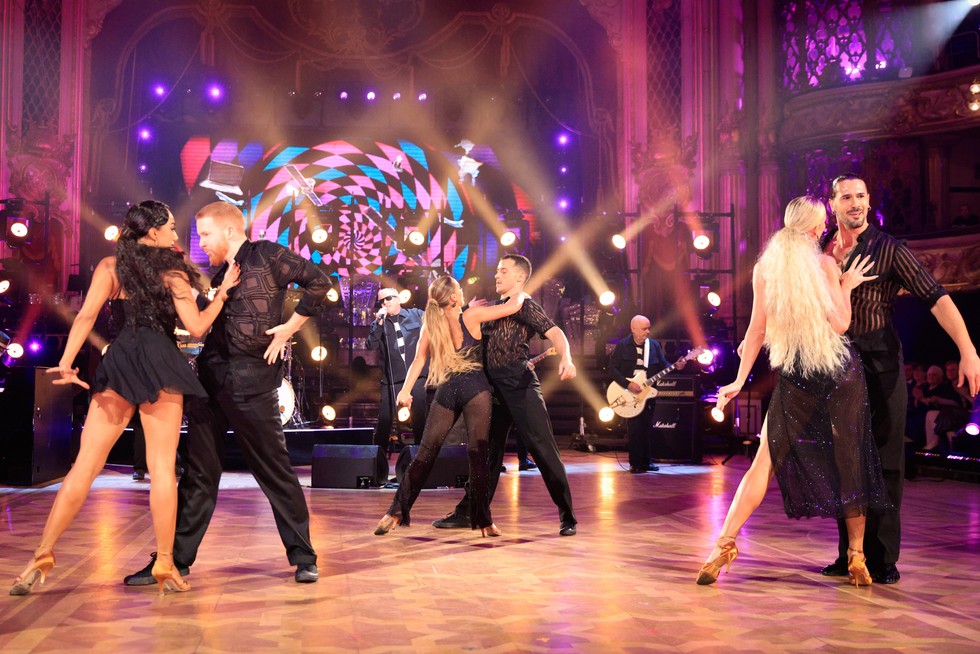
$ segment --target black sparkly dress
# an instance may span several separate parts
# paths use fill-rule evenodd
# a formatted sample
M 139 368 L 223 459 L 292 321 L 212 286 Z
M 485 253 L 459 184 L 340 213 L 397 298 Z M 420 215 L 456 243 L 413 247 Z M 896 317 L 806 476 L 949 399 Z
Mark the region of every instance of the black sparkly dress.
M 849 347 L 850 359 L 837 376 L 817 375 L 807 378 L 781 372 L 766 415 L 768 440 L 773 468 L 782 494 L 786 514 L 791 518 L 822 517 L 839 519 L 864 515 L 871 511 L 885 509 L 890 505 L 884 485 L 879 456 L 872 433 L 867 388 L 861 359 L 853 347 Z
M 467 452 L 470 475 L 469 484 L 472 501 L 471 524 L 472 528 L 484 528 L 492 524 L 489 506 L 488 481 L 488 439 L 492 406 L 490 384 L 481 366 L 481 369 L 452 376 L 437 388 L 426 422 L 422 439 L 416 455 L 403 477 L 387 515 L 398 516 L 402 525 L 410 525 L 410 510 L 430 473 L 440 450 L 456 420 L 463 415 L 467 433 Z M 472 338 L 459 316 L 463 332 L 463 342 L 458 352 L 468 361 L 482 362 L 482 341 Z
M 112 300 L 110 325 L 122 325 L 95 372 L 91 386 L 94 393 L 111 389 L 134 405 L 156 401 L 161 391 L 185 395 L 207 396 L 187 358 L 178 349 L 173 332 L 176 323 L 170 326 L 169 334 L 138 323 L 138 316 L 134 316 L 125 299 Z

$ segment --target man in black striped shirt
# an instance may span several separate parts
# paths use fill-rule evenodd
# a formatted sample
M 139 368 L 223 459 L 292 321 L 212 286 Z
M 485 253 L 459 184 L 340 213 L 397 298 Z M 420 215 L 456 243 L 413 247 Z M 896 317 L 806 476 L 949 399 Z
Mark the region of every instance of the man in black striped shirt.
M 852 318 L 848 333 L 863 361 L 868 385 L 873 431 L 879 452 L 886 485 L 893 508 L 881 514 L 868 516 L 864 544 L 867 565 L 876 583 L 894 584 L 900 577 L 897 567 L 901 540 L 900 515 L 904 475 L 904 449 L 907 390 L 904 380 L 901 342 L 893 324 L 894 302 L 900 290 L 904 289 L 924 302 L 958 347 L 961 356 L 959 384 L 968 383 L 971 396 L 975 397 L 980 387 L 980 360 L 962 317 L 949 295 L 916 258 L 904 243 L 882 232 L 868 221 L 870 201 L 865 182 L 856 175 L 846 174 L 833 180 L 830 204 L 838 223 L 838 230 L 826 236 L 824 251 L 832 254 L 845 270 L 856 257 L 868 255 L 875 265 L 869 274 L 877 275 L 877 279 L 857 287 L 851 294 Z M 839 521 L 840 539 L 838 560 L 821 570 L 827 576 L 847 576 L 847 540 L 844 522 Z

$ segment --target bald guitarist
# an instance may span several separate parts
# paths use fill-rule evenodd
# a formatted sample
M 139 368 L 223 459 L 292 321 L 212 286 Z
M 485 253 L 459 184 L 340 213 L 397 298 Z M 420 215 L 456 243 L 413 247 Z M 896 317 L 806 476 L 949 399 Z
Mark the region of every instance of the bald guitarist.
M 643 390 L 643 385 L 631 380 L 641 371 L 647 379 L 670 365 L 659 342 L 650 338 L 651 322 L 646 316 L 636 315 L 631 319 L 630 328 L 631 334 L 618 342 L 609 359 L 607 370 L 609 379 L 636 395 Z M 639 474 L 660 469 L 650 462 L 650 442 L 652 435 L 655 400 L 648 400 L 639 414 L 626 420 L 627 427 L 630 473 Z M 683 359 L 677 364 L 677 368 L 682 369 L 686 363 Z

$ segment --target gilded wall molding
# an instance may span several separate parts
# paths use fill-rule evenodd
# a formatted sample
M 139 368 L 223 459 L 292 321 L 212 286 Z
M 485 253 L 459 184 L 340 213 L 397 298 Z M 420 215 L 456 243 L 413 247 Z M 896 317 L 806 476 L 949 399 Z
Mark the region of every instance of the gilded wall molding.
M 818 144 L 829 140 L 858 139 L 864 140 L 943 133 L 980 126 L 980 112 L 971 112 L 967 106 L 970 85 L 980 73 L 980 68 L 970 68 L 913 79 L 861 84 L 812 92 L 794 98 L 785 104 L 779 138 L 783 147 L 791 150 Z
M 906 243 L 916 256 L 941 284 L 949 291 L 972 291 L 980 289 L 980 267 L 976 266 L 980 258 L 980 232 L 962 234 L 910 240 Z

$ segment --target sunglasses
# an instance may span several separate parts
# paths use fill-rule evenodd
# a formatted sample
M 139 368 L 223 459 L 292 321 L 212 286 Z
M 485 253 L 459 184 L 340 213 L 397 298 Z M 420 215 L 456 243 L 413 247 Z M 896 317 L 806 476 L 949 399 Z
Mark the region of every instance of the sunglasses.
M 378 300 L 378 303 L 381 304 L 387 302 L 396 298 L 398 296 L 394 295 L 388 295 L 390 296 L 385 296 L 385 297 Z

